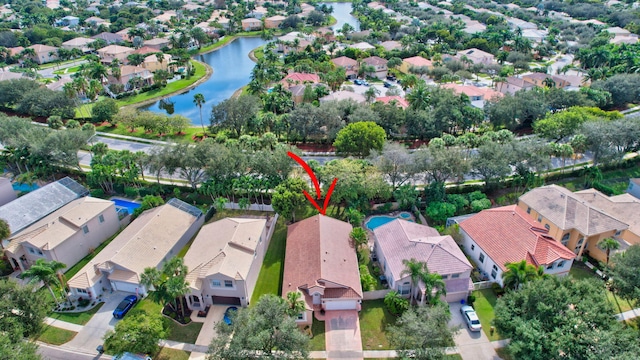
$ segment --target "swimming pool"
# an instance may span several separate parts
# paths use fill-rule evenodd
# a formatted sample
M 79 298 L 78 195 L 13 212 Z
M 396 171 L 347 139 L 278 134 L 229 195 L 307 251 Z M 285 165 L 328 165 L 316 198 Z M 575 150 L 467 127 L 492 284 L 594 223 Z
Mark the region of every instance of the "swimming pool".
M 24 192 L 29 192 L 37 189 L 40 187 L 36 184 L 30 185 L 26 184 L 22 184 L 15 182 L 13 184 L 12 182 L 12 187 L 15 191 Z
M 403 219 L 409 219 L 413 216 L 409 213 L 407 212 L 404 212 L 400 213 L 399 217 Z
M 117 198 L 113 198 L 111 199 L 115 204 L 116 208 L 126 208 L 129 214 L 133 214 L 134 211 L 141 206 L 141 205 L 142 204 L 131 201 L 129 201 Z
M 406 212 L 402 212 L 404 213 L 400 213 L 399 217 L 389 216 L 384 215 L 376 216 L 371 217 L 365 224 L 365 225 L 369 230 L 373 230 L 378 227 L 388 223 L 396 219 L 400 218 L 407 221 L 414 222 L 411 218 L 411 214 Z

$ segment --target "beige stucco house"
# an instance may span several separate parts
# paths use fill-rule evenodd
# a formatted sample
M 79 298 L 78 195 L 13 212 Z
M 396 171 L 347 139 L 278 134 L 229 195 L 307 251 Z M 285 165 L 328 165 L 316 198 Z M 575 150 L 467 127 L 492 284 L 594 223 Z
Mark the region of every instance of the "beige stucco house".
M 288 228 L 282 288 L 282 296 L 286 298 L 288 292 L 301 292 L 306 308 L 305 312 L 300 314 L 296 321 L 299 325 L 312 324 L 312 312 L 323 310 L 360 310 L 363 295 L 360 279 L 355 247 L 350 237 L 352 226 L 348 223 L 323 215 L 317 215 L 288 226 Z
M 374 68 L 374 71 L 368 72 L 365 74 L 370 77 L 374 77 L 380 79 L 384 79 L 387 75 L 388 68 L 387 67 L 387 60 L 376 56 L 372 56 L 362 60 L 362 63 Z
M 281 15 L 276 15 L 271 17 L 265 18 L 265 28 L 269 29 L 273 29 L 278 28 L 283 22 L 287 18 Z
M 262 22 L 260 19 L 252 18 L 247 18 L 242 20 L 241 21 L 241 26 L 244 32 L 245 31 L 252 31 L 261 30 L 262 28 Z
M 87 197 L 77 199 L 57 210 L 25 229 L 18 235 L 9 239 L 9 244 L 5 247 L 5 252 L 13 267 L 23 271 L 27 269 L 38 259 L 53 260 L 61 262 L 67 265 L 67 269 L 75 264 L 94 250 L 103 242 L 116 233 L 120 228 L 121 223 L 113 201 Z M 127 216 L 124 220 L 129 220 Z
M 36 56 L 30 56 L 34 61 L 39 64 L 43 64 L 51 62 L 56 61 L 58 58 L 57 54 L 58 48 L 56 47 L 40 44 L 37 44 L 27 47 L 34 50 Z
M 110 45 L 97 50 L 98 55 L 103 63 L 110 64 L 114 59 L 118 59 L 122 63 L 126 63 L 128 56 L 134 53 L 135 49 L 123 46 L 115 45 Z
M 142 65 L 143 67 L 151 72 L 154 72 L 158 70 L 168 70 L 172 59 L 172 56 L 168 54 L 164 54 L 159 58 L 157 54 L 146 56 Z M 159 61 L 160 58 L 163 61 Z
M 92 49 L 89 45 L 97 40 L 94 39 L 81 37 L 79 37 L 67 41 L 62 43 L 62 48 L 69 50 L 78 49 L 85 53 L 92 51 Z
M 433 69 L 433 64 L 431 61 L 420 56 L 416 56 L 412 57 L 403 59 L 402 63 L 398 70 L 405 74 L 409 74 L 413 68 L 421 68 L 425 67 L 429 69 Z
M 219 304 L 226 304 L 237 305 L 245 307 L 249 305 L 270 239 L 275 227 L 276 218 L 226 218 L 203 226 L 185 256 L 183 261 L 189 270 L 187 278 L 191 292 L 187 295 L 187 306 L 193 310 L 204 310 L 208 305 Z
M 402 261 L 414 259 L 417 261 L 426 263 L 430 272 L 440 274 L 446 285 L 446 295 L 442 299 L 448 302 L 455 302 L 466 299 L 473 287 L 473 283 L 470 277 L 472 266 L 451 236 L 441 236 L 435 228 L 400 219 L 396 219 L 373 230 L 374 236 L 374 249 L 381 267 L 391 289 L 398 291 L 401 295 L 409 297 L 413 296 L 421 305 L 425 303 L 425 284 L 421 281 L 416 289 L 412 289 L 410 276 L 403 273 L 406 267 Z
M 73 277 L 68 282 L 72 295 L 94 298 L 109 290 L 120 291 L 145 295 L 147 290 L 140 282 L 140 276 L 146 267 L 160 268 L 162 264 L 178 254 L 178 253 L 195 234 L 205 220 L 201 211 L 195 207 L 174 198 L 170 200 L 164 205 L 145 211 L 130 224 L 98 254 Z

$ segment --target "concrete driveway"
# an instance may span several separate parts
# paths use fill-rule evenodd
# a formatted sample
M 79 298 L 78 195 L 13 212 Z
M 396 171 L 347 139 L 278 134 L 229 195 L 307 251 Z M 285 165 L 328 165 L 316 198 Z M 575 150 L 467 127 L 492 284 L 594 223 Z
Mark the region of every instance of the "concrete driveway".
M 218 322 L 223 321 L 224 313 L 228 306 L 226 305 L 212 305 L 205 319 L 199 318 L 195 315 L 198 313 L 194 311 L 191 317 L 193 321 L 203 322 L 203 325 L 195 343 L 196 345 L 209 346 L 211 342 L 216 336 L 215 326 Z M 191 360 L 204 360 L 206 357 L 206 353 L 192 352 L 189 358 Z
M 325 340 L 327 359 L 363 359 L 362 344 L 359 320 L 358 311 L 354 310 L 343 310 L 339 311 L 325 311 Z
M 113 329 L 115 325 L 119 320 L 115 319 L 112 314 L 117 306 L 126 296 L 132 294 L 121 292 L 114 292 L 104 297 L 105 303 L 100 309 L 74 338 L 73 340 L 66 344 L 66 346 L 83 350 L 89 352 L 94 352 L 97 346 L 104 343 L 103 337 L 107 331 Z
M 468 328 L 464 319 L 460 312 L 461 304 L 459 303 L 450 303 L 451 319 L 448 326 L 454 327 L 459 326 L 460 330 L 454 337 L 455 343 L 462 358 L 466 360 L 500 360 L 495 350 L 484 331 L 476 332 L 471 332 Z M 487 324 L 483 324 L 483 326 L 488 326 Z

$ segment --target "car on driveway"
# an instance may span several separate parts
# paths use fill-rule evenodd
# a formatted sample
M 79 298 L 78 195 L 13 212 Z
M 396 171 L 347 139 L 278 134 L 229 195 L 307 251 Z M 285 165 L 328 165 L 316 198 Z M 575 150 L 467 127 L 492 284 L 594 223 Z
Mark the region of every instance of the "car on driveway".
M 389 82 L 385 81 L 383 85 L 385 88 L 389 88 L 393 85 Z
M 363 81 L 359 79 L 355 79 L 354 82 L 355 85 L 362 85 L 363 83 Z
M 223 321 L 228 325 L 232 325 L 232 318 L 231 320 L 232 312 L 237 313 L 238 308 L 234 306 L 231 306 L 226 309 L 224 314 Z
M 122 319 L 138 300 L 136 295 L 129 295 L 122 301 L 120 303 L 113 312 L 113 317 L 117 319 Z
M 474 309 L 470 306 L 462 306 L 460 311 L 470 331 L 481 331 L 482 327 L 478 317 Z

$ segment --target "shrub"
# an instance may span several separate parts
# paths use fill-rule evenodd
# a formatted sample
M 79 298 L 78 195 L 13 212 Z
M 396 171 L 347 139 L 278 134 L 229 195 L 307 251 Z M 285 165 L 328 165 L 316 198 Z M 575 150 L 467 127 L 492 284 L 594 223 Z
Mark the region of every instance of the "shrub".
M 595 182 L 592 184 L 593 188 L 609 196 L 611 196 L 615 194 L 615 190 L 612 188 L 606 185 L 599 182 Z
M 469 200 L 472 202 L 478 200 L 482 200 L 487 198 L 487 196 L 483 193 L 480 191 L 474 191 L 470 193 L 469 194 Z
M 105 193 L 103 189 L 92 189 L 90 192 L 91 197 L 102 198 L 106 197 L 105 196 Z
M 471 208 L 472 212 L 479 212 L 485 209 L 487 209 L 491 207 L 491 202 L 490 200 L 485 198 L 486 199 L 475 200 L 471 202 Z
M 89 305 L 91 301 L 90 299 L 79 298 L 78 301 L 78 307 L 85 307 Z
M 493 283 L 492 285 L 492 289 L 497 296 L 504 294 L 505 290 L 497 283 Z
M 135 198 L 139 196 L 138 190 L 137 188 L 129 187 L 125 187 L 124 192 L 126 196 L 127 197 L 131 198 Z
M 467 302 L 469 305 L 473 305 L 474 301 L 475 303 L 476 297 L 473 295 L 469 295 L 467 298 Z
M 365 265 L 360 265 L 359 267 L 361 284 L 363 291 L 367 291 L 374 290 L 375 288 L 376 281 L 374 277 L 370 274 L 367 266 Z

